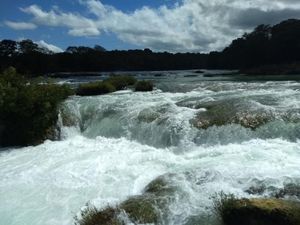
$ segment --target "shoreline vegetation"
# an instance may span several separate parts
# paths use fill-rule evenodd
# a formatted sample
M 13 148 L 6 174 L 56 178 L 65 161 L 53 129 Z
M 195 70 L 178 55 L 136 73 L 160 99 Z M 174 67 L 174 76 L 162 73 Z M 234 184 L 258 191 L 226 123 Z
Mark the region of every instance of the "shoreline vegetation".
M 53 83 L 49 80 L 41 79 L 26 78 L 18 73 L 15 68 L 11 67 L 0 74 L 0 146 L 4 147 L 11 146 L 23 146 L 36 145 L 40 144 L 47 139 L 56 140 L 60 138 L 60 131 L 57 124 L 59 113 L 59 105 L 70 96 L 75 94 L 81 96 L 89 96 L 106 94 L 120 90 L 123 90 L 130 87 L 136 91 L 144 92 L 153 90 L 153 85 L 151 81 L 138 81 L 134 77 L 127 75 L 117 75 L 111 76 L 104 81 L 100 81 L 82 84 L 75 90 L 67 85 L 61 85 Z
M 147 81 L 145 80 L 139 81 L 135 78 L 133 76 L 127 75 L 113 75 L 109 77 L 109 78 L 102 81 L 98 81 L 86 83 L 79 85 L 79 86 L 76 91 L 76 95 L 83 96 L 90 96 L 106 94 L 130 88 L 134 89 L 135 92 L 145 92 L 152 91 L 153 89 L 153 84 L 151 81 Z
M 13 67 L 10 67 L 3 72 L 0 76 L 0 146 L 20 146 L 37 145 L 48 139 L 55 140 L 59 135 L 59 130 L 56 125 L 58 118 L 58 107 L 60 103 L 71 95 L 73 95 L 73 90 L 68 86 L 55 84 L 43 79 L 28 79 L 17 73 Z
M 250 33 L 246 33 L 242 36 L 236 39 L 222 51 L 213 51 L 209 53 L 182 53 L 154 52 L 150 49 L 138 50 L 118 50 L 108 51 L 101 47 L 70 46 L 63 53 L 54 53 L 46 49 L 40 48 L 37 44 L 30 40 L 17 41 L 9 40 L 4 40 L 0 41 L 0 70 L 13 66 L 19 72 L 28 76 L 35 76 L 39 74 L 57 74 L 61 76 L 68 76 L 68 73 L 75 73 L 80 74 L 83 70 L 87 76 L 100 72 L 111 71 L 153 71 L 176 70 L 197 70 L 201 73 L 200 69 L 239 70 L 242 74 L 257 75 L 280 75 L 285 74 L 300 75 L 300 20 L 294 19 L 290 19 L 272 26 L 263 24 L 258 26 Z

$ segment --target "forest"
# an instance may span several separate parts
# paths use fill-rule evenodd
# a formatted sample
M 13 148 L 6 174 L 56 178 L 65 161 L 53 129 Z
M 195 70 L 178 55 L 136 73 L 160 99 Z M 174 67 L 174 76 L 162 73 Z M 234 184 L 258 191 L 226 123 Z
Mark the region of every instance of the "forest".
M 89 72 L 112 71 L 165 70 L 198 69 L 230 69 L 251 70 L 251 68 L 259 67 L 267 65 L 282 65 L 291 64 L 295 65 L 300 59 L 300 20 L 294 19 L 289 19 L 273 26 L 269 25 L 259 25 L 253 31 L 233 40 L 231 44 L 222 51 L 215 51 L 208 53 L 182 53 L 154 52 L 150 49 L 138 50 L 118 50 L 108 51 L 98 44 L 94 48 L 82 46 L 70 46 L 62 53 L 54 53 L 46 49 L 40 47 L 31 40 L 13 41 L 15 40 L 2 40 L 0 43 L 0 69 L 3 70 L 11 66 L 15 67 L 20 72 L 31 76 L 61 72 Z

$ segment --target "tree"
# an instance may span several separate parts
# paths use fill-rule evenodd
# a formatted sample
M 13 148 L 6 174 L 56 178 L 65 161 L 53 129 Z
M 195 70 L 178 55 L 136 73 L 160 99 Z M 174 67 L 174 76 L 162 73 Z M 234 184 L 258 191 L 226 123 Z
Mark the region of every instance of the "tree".
M 103 47 L 99 45 L 95 45 L 94 48 L 95 51 L 102 52 L 106 52 L 106 49 Z
M 0 41 L 0 56 L 9 57 L 13 56 L 16 52 L 17 48 L 17 43 L 16 41 L 8 40 L 4 40 Z
M 39 46 L 31 40 L 27 39 L 25 40 L 21 40 L 23 41 L 19 42 L 19 49 L 20 53 L 25 54 L 31 53 L 34 52 L 39 52 L 40 50 Z

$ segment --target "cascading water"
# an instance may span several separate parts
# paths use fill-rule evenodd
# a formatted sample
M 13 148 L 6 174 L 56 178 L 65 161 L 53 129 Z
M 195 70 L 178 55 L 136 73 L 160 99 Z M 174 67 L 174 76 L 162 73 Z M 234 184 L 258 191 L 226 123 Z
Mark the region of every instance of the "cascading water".
M 162 219 L 161 224 L 174 225 L 218 224 L 213 210 L 212 197 L 220 191 L 246 197 L 272 196 L 278 190 L 289 184 L 300 185 L 300 172 L 299 168 L 300 156 L 300 83 L 296 81 L 246 82 L 236 80 L 198 77 L 187 78 L 183 76 L 189 72 L 177 72 L 169 76 L 156 78 L 157 91 L 146 93 L 135 93 L 128 90 L 102 96 L 88 97 L 72 97 L 63 104 L 61 110 L 62 131 L 63 141 L 48 141 L 38 146 L 19 149 L 7 149 L 0 153 L 0 224 L 7 225 L 70 225 L 74 223 L 74 217 L 86 203 L 90 202 L 99 208 L 120 203 L 131 196 L 142 194 L 146 186 L 158 176 L 162 176 L 171 182 L 176 191 L 168 204 L 168 214 Z

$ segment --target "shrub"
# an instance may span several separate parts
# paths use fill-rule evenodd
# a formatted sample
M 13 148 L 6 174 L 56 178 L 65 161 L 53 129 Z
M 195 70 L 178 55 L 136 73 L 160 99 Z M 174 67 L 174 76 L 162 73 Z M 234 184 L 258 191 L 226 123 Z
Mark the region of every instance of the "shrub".
M 105 80 L 105 82 L 108 82 L 113 85 L 116 89 L 117 90 L 122 90 L 126 88 L 128 86 L 133 85 L 135 84 L 137 80 L 133 76 L 125 75 L 114 75 Z
M 74 92 L 66 85 L 60 85 L 48 83 L 41 84 L 39 83 L 32 83 L 17 73 L 14 68 L 9 68 L 0 75 L 0 126 L 2 127 L 2 131 L 0 134 L 0 144 L 4 146 L 17 145 L 22 146 L 27 145 L 38 144 L 47 138 L 54 138 L 55 128 L 57 122 L 58 116 L 57 108 L 60 102 L 61 102 Z
M 139 81 L 136 83 L 135 90 L 135 91 L 144 92 L 152 91 L 153 89 L 153 83 L 150 81 Z
M 77 90 L 77 93 L 75 94 L 82 96 L 89 96 L 106 94 L 112 92 L 116 91 L 116 89 L 113 85 L 108 82 L 103 82 L 99 81 L 101 82 L 92 82 L 84 84 L 81 84 Z

